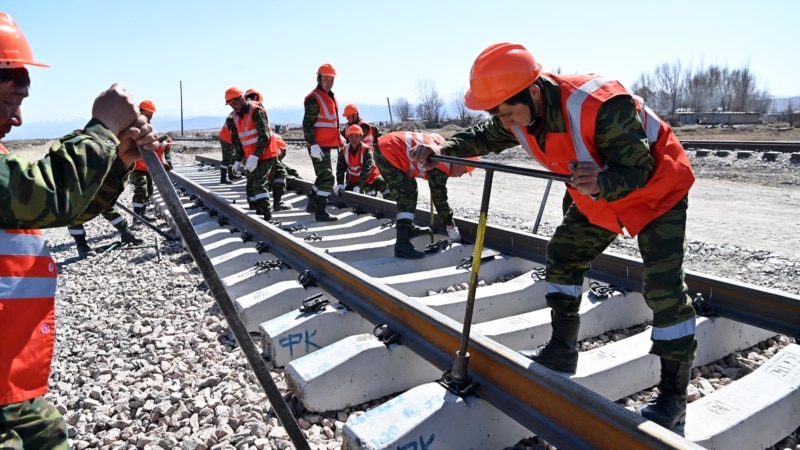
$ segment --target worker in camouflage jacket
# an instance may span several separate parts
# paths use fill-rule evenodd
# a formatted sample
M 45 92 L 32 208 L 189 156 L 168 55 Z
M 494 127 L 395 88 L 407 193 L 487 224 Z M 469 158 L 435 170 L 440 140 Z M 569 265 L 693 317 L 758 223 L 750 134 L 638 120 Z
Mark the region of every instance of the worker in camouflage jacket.
M 149 222 L 156 219 L 145 214 L 154 190 L 153 180 L 144 161 L 137 161 L 133 171 L 130 176 L 130 180 L 134 187 L 132 199 L 133 212 L 143 219 Z M 166 171 L 171 171 L 173 167 L 171 150 L 172 146 L 172 138 L 165 134 L 159 136 L 159 146 L 156 151 L 160 161 Z M 149 100 L 145 100 L 140 103 L 139 107 L 141 114 L 151 121 L 156 108 L 153 102 Z

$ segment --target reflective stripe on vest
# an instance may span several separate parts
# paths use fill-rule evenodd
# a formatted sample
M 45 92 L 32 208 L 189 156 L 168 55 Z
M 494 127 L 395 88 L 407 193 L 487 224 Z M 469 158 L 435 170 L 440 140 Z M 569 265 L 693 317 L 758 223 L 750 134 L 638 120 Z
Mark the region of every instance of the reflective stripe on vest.
M 23 300 L 29 298 L 37 299 L 48 298 L 54 298 L 57 284 L 57 268 L 48 250 L 44 239 L 38 230 L 0 230 L 0 299 L 18 299 Z

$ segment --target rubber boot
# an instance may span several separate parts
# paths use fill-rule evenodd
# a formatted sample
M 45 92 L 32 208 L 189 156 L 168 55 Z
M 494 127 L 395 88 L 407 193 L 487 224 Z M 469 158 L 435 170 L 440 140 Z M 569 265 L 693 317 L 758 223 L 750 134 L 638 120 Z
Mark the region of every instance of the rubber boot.
M 413 227 L 411 231 L 411 237 L 415 237 L 429 235 L 431 234 L 431 229 L 428 227 L 422 227 L 415 225 L 413 225 Z
M 228 175 L 227 169 L 225 168 L 221 168 L 220 171 L 220 184 L 232 184 L 233 182 L 229 180 L 228 179 L 227 175 Z
M 526 350 L 520 351 L 521 354 L 552 370 L 569 373 L 575 373 L 577 368 L 578 355 L 577 346 L 577 338 L 580 326 L 580 316 L 567 316 L 551 310 L 552 326 L 552 334 L 551 339 L 548 343 L 533 350 Z
M 127 244 L 140 245 L 145 242 L 132 233 L 128 228 L 127 222 L 121 222 L 114 227 L 119 231 L 120 235 L 120 239 L 123 244 Z
M 91 256 L 96 256 L 97 253 L 87 244 L 85 235 L 72 235 L 76 243 L 79 258 L 84 259 Z
M 138 214 L 141 218 L 149 222 L 153 222 L 156 218 L 151 216 L 146 215 L 146 211 L 147 207 L 146 205 L 144 206 L 134 208 L 134 213 Z
M 308 202 L 306 206 L 306 212 L 311 213 L 316 213 L 316 192 L 312 190 L 308 195 Z
M 647 405 L 638 411 L 645 418 L 658 424 L 667 429 L 674 429 L 677 425 L 685 423 L 687 403 L 687 390 L 691 374 L 691 365 L 668 360 L 661 358 L 661 380 L 659 386 L 659 394 L 655 402 Z
M 321 196 L 316 196 L 315 201 L 316 208 L 315 213 L 315 220 L 319 222 L 328 222 L 337 221 L 339 217 L 332 216 L 327 212 L 326 207 L 327 201 L 327 197 Z
M 290 210 L 292 207 L 282 202 L 282 196 L 284 193 L 284 186 L 281 184 L 275 184 L 272 189 L 274 210 L 279 211 Z
M 410 220 L 402 219 L 397 222 L 396 229 L 396 240 L 394 248 L 394 253 L 395 257 L 410 259 L 419 259 L 424 258 L 425 253 L 416 249 L 410 241 L 413 226 Z

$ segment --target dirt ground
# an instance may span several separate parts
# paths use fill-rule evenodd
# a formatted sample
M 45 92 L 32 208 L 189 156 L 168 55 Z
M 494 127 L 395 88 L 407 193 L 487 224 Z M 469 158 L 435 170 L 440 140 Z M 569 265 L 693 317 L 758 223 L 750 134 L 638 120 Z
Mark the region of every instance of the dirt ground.
M 735 156 L 719 157 L 715 156 L 697 157 L 689 151 L 697 178 L 691 193 L 687 237 L 690 244 L 694 241 L 734 246 L 796 258 L 800 251 L 800 165 L 789 162 L 789 155 L 782 155 L 777 162 L 765 162 L 757 155 L 747 160 L 738 160 Z M 518 228 L 532 229 L 544 202 L 539 234 L 548 235 L 560 220 L 560 200 L 564 193 L 563 185 L 554 182 L 548 196 L 544 198 L 547 181 L 497 172 L 494 176 L 489 211 L 489 221 L 512 222 Z M 756 126 L 722 127 L 689 126 L 676 128 L 676 133 L 683 139 L 800 141 L 800 129 L 777 126 Z M 457 215 L 467 217 L 476 215 L 480 208 L 485 173 L 477 169 L 472 176 L 451 179 L 448 184 L 450 202 Z M 12 141 L 5 142 L 9 149 L 30 159 L 35 159 L 44 155 L 49 144 L 46 140 Z M 314 174 L 308 155 L 302 147 L 291 147 L 285 162 L 299 171 L 304 180 L 314 180 Z M 541 168 L 520 150 L 509 150 L 494 158 L 496 162 L 530 168 Z M 219 147 L 190 148 L 182 143 L 176 143 L 176 150 L 183 150 L 185 154 L 203 154 L 219 157 Z M 420 182 L 420 206 L 428 206 L 429 190 Z M 453 130 L 436 130 L 447 137 Z

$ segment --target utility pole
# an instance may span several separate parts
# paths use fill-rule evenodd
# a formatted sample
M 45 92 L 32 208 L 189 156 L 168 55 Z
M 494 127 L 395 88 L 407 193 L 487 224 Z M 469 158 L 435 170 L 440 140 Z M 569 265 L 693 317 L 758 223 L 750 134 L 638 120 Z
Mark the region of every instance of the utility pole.
M 180 106 L 181 126 L 181 136 L 185 135 L 184 134 L 184 129 L 183 112 L 183 108 L 182 87 L 182 80 L 179 81 L 180 93 Z
M 387 106 L 389 111 L 390 121 L 390 129 L 394 128 L 393 127 L 393 123 L 391 107 L 389 97 L 386 98 L 387 102 Z

